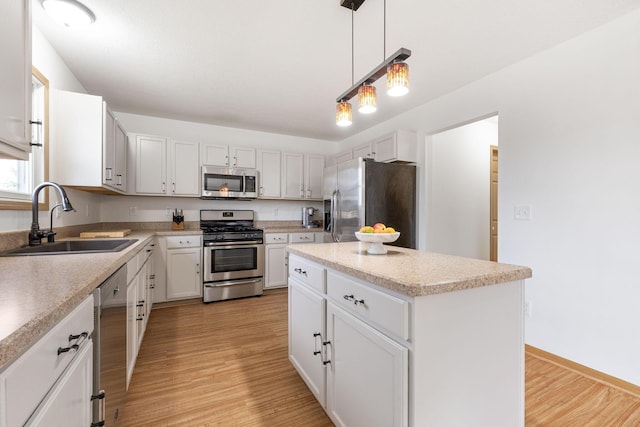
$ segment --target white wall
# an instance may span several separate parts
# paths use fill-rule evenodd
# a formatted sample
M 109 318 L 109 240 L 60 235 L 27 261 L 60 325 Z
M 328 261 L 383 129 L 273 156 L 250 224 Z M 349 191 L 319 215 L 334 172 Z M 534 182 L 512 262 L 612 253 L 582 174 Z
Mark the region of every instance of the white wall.
M 500 163 L 499 168 L 499 261 L 531 266 L 534 277 L 526 283 L 526 299 L 532 303 L 532 316 L 526 319 L 525 336 L 527 343 L 640 386 L 640 308 L 640 285 L 637 270 L 637 243 L 640 239 L 640 119 L 640 11 L 634 11 L 612 22 L 482 79 L 349 139 L 346 143 L 353 144 L 398 128 L 414 129 L 426 137 L 441 130 L 499 112 Z M 532 204 L 533 221 L 516 221 L 512 209 L 519 204 Z M 420 245 L 426 247 L 426 217 L 420 216 Z M 424 212 L 429 194 L 420 200 L 420 212 Z
M 432 136 L 431 154 L 428 160 L 426 184 L 431 201 L 427 211 L 427 227 L 430 231 L 430 237 L 426 242 L 426 249 L 430 251 L 489 260 L 490 256 L 490 235 L 489 231 L 490 213 L 490 145 L 498 145 L 498 123 L 496 118 L 480 121 L 439 133 Z

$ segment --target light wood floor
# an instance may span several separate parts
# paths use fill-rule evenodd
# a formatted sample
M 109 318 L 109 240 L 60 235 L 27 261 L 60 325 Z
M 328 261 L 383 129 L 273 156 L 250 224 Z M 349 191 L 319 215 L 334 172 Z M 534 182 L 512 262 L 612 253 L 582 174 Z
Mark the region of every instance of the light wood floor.
M 333 425 L 287 359 L 287 293 L 284 289 L 266 293 L 260 297 L 209 304 L 195 303 L 153 310 L 129 390 L 128 399 L 119 426 L 131 427 L 136 426 L 291 426 L 317 427 Z M 599 383 L 527 353 L 526 358 L 526 427 L 640 426 L 640 399 Z

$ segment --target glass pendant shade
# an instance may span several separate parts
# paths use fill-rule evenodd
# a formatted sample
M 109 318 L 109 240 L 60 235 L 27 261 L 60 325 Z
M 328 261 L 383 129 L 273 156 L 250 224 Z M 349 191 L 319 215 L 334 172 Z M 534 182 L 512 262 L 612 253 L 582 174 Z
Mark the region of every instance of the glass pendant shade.
M 387 71 L 387 93 L 391 96 L 401 96 L 407 94 L 409 91 L 409 71 L 408 64 L 401 62 L 388 64 Z
M 82 4 L 75 0 L 42 0 L 42 6 L 47 14 L 54 20 L 59 23 L 68 27 L 77 27 L 89 25 L 95 21 L 95 16 L 92 11 Z
M 375 112 L 377 108 L 376 88 L 371 85 L 364 85 L 359 88 L 358 93 L 358 110 L 360 113 L 367 114 Z
M 337 104 L 336 109 L 336 124 L 339 126 L 350 126 L 352 123 L 352 111 L 351 104 L 347 101 L 342 101 Z

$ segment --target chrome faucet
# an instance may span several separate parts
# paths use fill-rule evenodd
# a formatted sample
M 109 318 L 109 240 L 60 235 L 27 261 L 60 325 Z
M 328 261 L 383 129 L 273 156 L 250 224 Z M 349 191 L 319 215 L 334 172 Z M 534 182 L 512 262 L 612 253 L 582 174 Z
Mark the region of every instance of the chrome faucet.
M 54 187 L 58 192 L 60 198 L 63 211 L 70 211 L 75 210 L 72 206 L 68 198 L 64 189 L 59 185 L 53 182 L 43 182 L 36 187 L 33 191 L 32 198 L 32 220 L 31 229 L 28 237 L 30 246 L 40 245 L 42 238 L 47 237 L 49 242 L 53 242 L 55 233 L 53 230 L 40 230 L 38 220 L 38 200 L 40 191 L 44 188 L 48 186 Z

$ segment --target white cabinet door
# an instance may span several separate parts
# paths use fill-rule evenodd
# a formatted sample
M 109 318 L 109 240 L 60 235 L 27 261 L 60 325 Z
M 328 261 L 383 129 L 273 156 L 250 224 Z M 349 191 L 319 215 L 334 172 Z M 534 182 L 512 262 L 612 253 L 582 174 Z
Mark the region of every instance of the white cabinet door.
M 200 144 L 196 142 L 179 141 L 171 140 L 169 146 L 168 159 L 170 163 L 169 167 L 171 179 L 170 182 L 171 186 L 169 190 L 170 195 L 179 196 L 198 196 L 200 193 L 200 167 L 199 158 Z
M 25 0 L 0 1 L 0 52 L 2 52 L 2 65 L 0 83 L 0 135 L 0 157 L 8 157 L 27 160 L 31 149 L 30 145 L 31 126 L 29 122 L 31 115 L 31 32 L 30 0 Z
M 137 305 L 138 295 L 138 281 L 139 275 L 135 275 L 133 279 L 128 283 L 127 290 L 127 347 L 126 351 L 127 359 L 127 364 L 126 371 L 127 379 L 126 383 L 128 388 L 135 365 L 138 348 L 138 309 Z
M 300 153 L 294 153 L 282 152 L 282 180 L 281 184 L 282 192 L 282 198 L 291 199 L 300 199 L 304 198 L 304 155 Z
M 140 135 L 136 137 L 136 193 L 140 194 L 161 195 L 166 195 L 166 155 L 167 141 L 165 138 Z
M 256 149 L 251 147 L 229 147 L 229 154 L 230 162 L 233 167 L 244 168 L 256 169 Z
M 103 101 L 103 118 L 102 125 L 103 129 L 102 146 L 103 150 L 102 181 L 104 185 L 111 187 L 115 185 L 116 154 L 115 137 L 116 119 L 112 112 L 108 109 L 107 105 Z
M 335 164 L 339 164 L 349 160 L 353 158 L 353 154 L 351 150 L 336 154 L 335 157 Z M 328 163 L 327 166 L 329 166 Z
M 308 199 L 322 200 L 323 194 L 323 182 L 324 160 L 324 156 L 320 155 L 305 155 L 305 198 Z
M 353 150 L 353 157 L 351 158 L 356 158 L 360 157 L 365 158 L 373 158 L 374 154 L 370 143 L 367 143 L 362 145 L 354 147 Z
M 227 145 L 214 144 L 210 143 L 203 143 L 201 146 L 202 165 L 223 166 L 229 166 L 228 147 Z
M 93 343 L 89 340 L 81 349 L 67 369 L 54 386 L 25 425 L 29 427 L 47 427 L 54 426 L 77 427 L 86 427 L 91 425 L 91 402 L 93 373 L 92 362 Z
M 138 353 L 143 340 L 146 324 L 146 320 L 148 316 L 147 309 L 147 292 L 146 287 L 147 283 L 146 279 L 147 271 L 147 263 L 144 263 L 142 267 L 139 271 L 135 280 L 137 288 L 136 293 L 137 305 L 136 346 L 136 354 Z
M 327 302 L 327 339 L 330 343 L 327 357 L 330 361 L 330 367 L 327 371 L 327 411 L 336 426 L 403 427 L 408 425 L 408 350 L 336 306 L 331 302 Z
M 287 285 L 287 279 L 286 244 L 267 244 L 265 247 L 265 276 L 264 287 L 265 289 L 270 288 L 282 287 Z
M 125 131 L 117 120 L 115 122 L 115 133 L 114 138 L 115 142 L 114 165 L 114 179 L 113 183 L 116 189 L 126 192 L 127 188 L 126 174 L 127 172 L 127 136 Z
M 417 142 L 415 133 L 407 130 L 397 130 L 392 134 L 381 138 L 371 143 L 375 161 L 382 162 L 400 161 L 407 162 L 417 162 Z
M 200 273 L 200 266 L 201 248 L 186 248 L 184 249 L 169 249 L 167 252 L 167 299 L 180 299 L 198 297 L 202 296 L 202 285 Z
M 281 194 L 281 151 L 265 150 L 257 150 L 257 169 L 259 173 L 258 183 L 259 185 L 259 198 L 280 198 Z
M 325 322 L 324 317 L 326 300 L 322 295 L 301 284 L 296 279 L 291 279 L 289 285 L 289 359 L 321 405 L 325 408 L 326 396 L 326 383 L 325 366 L 323 362 L 323 350 L 324 326 Z M 350 425 L 366 425 L 358 422 Z

